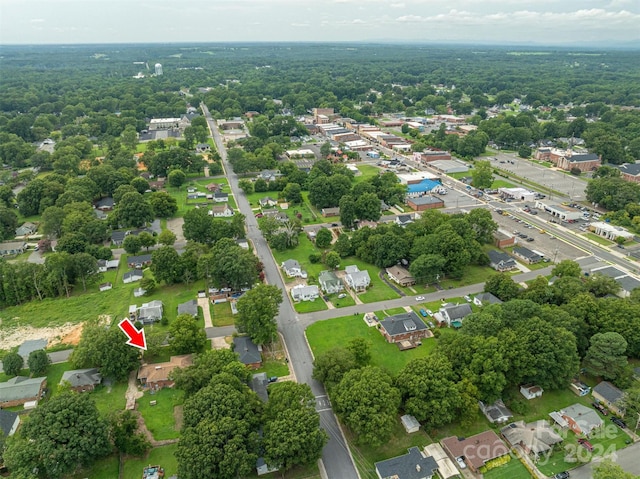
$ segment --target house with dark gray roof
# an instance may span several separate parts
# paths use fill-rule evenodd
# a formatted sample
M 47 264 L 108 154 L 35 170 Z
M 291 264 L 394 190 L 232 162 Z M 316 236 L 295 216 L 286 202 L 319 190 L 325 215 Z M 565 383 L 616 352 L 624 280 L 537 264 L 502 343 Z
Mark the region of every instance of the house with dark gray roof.
M 96 386 L 100 384 L 102 380 L 102 376 L 97 368 L 91 368 L 89 369 L 81 369 L 65 371 L 62 376 L 60 383 L 61 386 L 67 382 L 74 391 L 79 392 L 93 391 Z
M 515 260 L 505 253 L 500 251 L 491 250 L 487 252 L 490 262 L 490 266 L 495 270 L 501 272 L 508 271 L 516 268 L 517 266 Z
M 261 350 L 248 336 L 240 336 L 233 339 L 234 346 L 234 350 L 239 356 L 239 361 L 249 367 L 256 369 L 260 367 L 262 363 Z
M 192 299 L 192 300 L 182 303 L 178 305 L 178 315 L 187 314 L 194 317 L 198 317 L 198 304 L 196 299 Z
M 399 456 L 375 463 L 376 472 L 379 478 L 384 479 L 430 479 L 435 476 L 438 470 L 438 465 L 433 458 L 422 453 L 418 447 L 411 447 L 405 455 Z
M 464 318 L 472 314 L 472 309 L 468 303 L 458 304 L 450 304 L 450 303 L 440 308 L 439 312 L 445 322 L 451 327 L 460 327 Z
M 0 407 L 6 408 L 21 405 L 29 401 L 37 401 L 42 397 L 44 388 L 45 388 L 47 379 L 46 377 L 33 378 L 29 378 L 22 376 L 16 376 L 4 382 L 0 383 Z
M 609 382 L 607 381 L 602 381 L 592 389 L 592 395 L 599 403 L 604 405 L 611 411 L 622 418 L 625 412 L 624 407 L 621 406 L 620 402 L 623 398 L 624 392 Z
M 18 236 L 27 236 L 33 234 L 37 232 L 38 226 L 35 224 L 31 222 L 25 222 L 19 227 L 15 230 L 15 235 Z
M 487 292 L 483 292 L 485 293 L 480 293 L 474 296 L 473 303 L 480 307 L 492 304 L 501 304 L 502 302 L 501 300 L 491 293 Z
M 123 276 L 123 281 L 125 284 L 133 282 L 142 280 L 143 276 L 143 272 L 139 269 L 135 269 L 124 273 Z
M 494 403 L 490 404 L 486 404 L 481 401 L 478 402 L 480 409 L 488 420 L 493 424 L 499 424 L 507 422 L 513 415 L 511 411 L 509 410 L 501 399 L 497 399 Z
M 114 199 L 111 197 L 105 197 L 95 202 L 95 208 L 100 210 L 103 211 L 110 211 L 114 208 L 115 204 Z
M 640 163 L 626 163 L 621 165 L 617 166 L 621 173 L 623 179 L 627 181 L 640 183 Z
M 529 264 L 533 264 L 542 261 L 542 257 L 538 254 L 527 248 L 521 247 L 514 247 L 513 250 L 514 255 L 521 259 Z
M 380 332 L 389 343 L 398 343 L 404 341 L 416 341 L 425 338 L 429 335 L 429 329 L 418 315 L 413 311 L 390 316 L 380 322 Z
M 413 223 L 413 219 L 411 215 L 407 214 L 401 214 L 403 215 L 398 215 L 395 220 L 395 223 L 403 227 L 411 223 Z
M 142 268 L 151 264 L 152 262 L 152 254 L 143 254 L 145 255 L 129 256 L 127 259 L 127 263 L 130 268 Z
M 6 437 L 13 435 L 16 431 L 20 423 L 20 416 L 14 412 L 5 410 L 6 409 L 0 409 L 0 435 Z
M 111 235 L 111 243 L 114 245 L 119 246 L 123 244 L 124 240 L 128 233 L 128 231 L 113 231 Z
M 268 379 L 266 373 L 262 371 L 262 373 L 253 374 L 250 384 L 250 388 L 258 395 L 262 402 L 266 403 L 268 400 L 268 389 L 267 391 Z

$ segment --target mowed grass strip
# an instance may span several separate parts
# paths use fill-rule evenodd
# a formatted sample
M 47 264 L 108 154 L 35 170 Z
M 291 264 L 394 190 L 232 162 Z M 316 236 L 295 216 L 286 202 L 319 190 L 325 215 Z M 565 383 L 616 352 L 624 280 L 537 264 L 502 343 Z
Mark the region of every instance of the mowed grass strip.
M 127 457 L 124 461 L 124 466 L 123 479 L 141 479 L 143 468 L 150 465 L 158 465 L 164 468 L 165 473 L 165 477 L 170 477 L 177 474 L 177 461 L 175 454 L 177 448 L 177 444 L 157 447 L 150 450 L 145 457 L 140 458 L 132 457 Z M 119 476 L 116 475 L 109 478 L 112 479 Z

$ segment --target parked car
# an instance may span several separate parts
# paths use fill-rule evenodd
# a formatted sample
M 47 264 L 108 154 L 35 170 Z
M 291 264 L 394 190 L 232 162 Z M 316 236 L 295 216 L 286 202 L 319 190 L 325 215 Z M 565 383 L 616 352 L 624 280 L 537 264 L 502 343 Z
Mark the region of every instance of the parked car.
M 465 295 L 464 297 L 465 301 L 469 302 L 470 304 L 472 301 L 472 300 L 470 296 L 469 295 Z
M 562 472 L 558 473 L 554 476 L 554 479 L 569 479 L 570 475 L 571 474 L 567 471 Z
M 421 309 L 419 310 L 420 314 L 424 317 L 427 317 L 427 313 L 425 309 Z
M 346 297 L 347 295 L 344 293 L 342 293 L 338 295 L 338 299 L 342 299 Z
M 467 466 L 466 465 L 462 456 L 456 458 L 456 462 L 457 462 L 460 469 L 466 469 Z
M 587 440 L 583 438 L 579 438 L 581 439 L 578 439 L 578 443 L 590 452 L 594 451 L 593 450 L 593 447 L 591 443 Z
M 277 376 L 273 376 L 268 378 L 268 382 L 271 383 L 277 382 L 278 378 Z
M 533 242 L 534 240 L 534 238 L 532 237 L 530 237 L 525 241 L 529 242 Z
M 429 309 L 426 309 L 426 312 L 428 316 L 433 316 L 433 312 Z
M 608 416 L 608 410 L 601 404 L 593 401 L 592 406 L 596 409 L 602 414 L 606 416 L 607 414 Z
M 423 296 L 416 296 L 416 301 L 424 301 L 425 299 L 425 297 Z
M 616 417 L 612 417 L 611 419 L 614 424 L 623 429 L 627 427 L 625 422 L 620 419 Z
M 428 324 L 429 328 L 433 329 L 435 326 L 433 322 L 431 321 L 430 321 L 426 324 Z

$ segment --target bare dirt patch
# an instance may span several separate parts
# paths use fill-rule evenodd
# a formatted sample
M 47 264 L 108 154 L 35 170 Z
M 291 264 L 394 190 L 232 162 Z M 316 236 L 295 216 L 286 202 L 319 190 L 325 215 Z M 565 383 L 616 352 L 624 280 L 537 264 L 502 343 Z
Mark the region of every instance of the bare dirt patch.
M 173 232 L 176 236 L 176 241 L 180 242 L 185 240 L 182 227 L 184 223 L 184 218 L 171 218 L 167 220 L 167 229 Z
M 183 405 L 178 405 L 174 407 L 174 418 L 175 424 L 174 428 L 178 431 L 182 429 L 183 423 Z

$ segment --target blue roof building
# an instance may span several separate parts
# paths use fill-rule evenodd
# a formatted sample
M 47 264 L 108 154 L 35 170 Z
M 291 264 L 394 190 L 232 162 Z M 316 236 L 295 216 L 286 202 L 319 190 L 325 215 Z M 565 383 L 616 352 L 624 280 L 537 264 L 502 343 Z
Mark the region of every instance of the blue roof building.
M 407 196 L 412 197 L 418 197 L 423 195 L 429 192 L 441 184 L 437 181 L 429 179 L 425 179 L 421 181 L 422 182 L 407 185 Z

